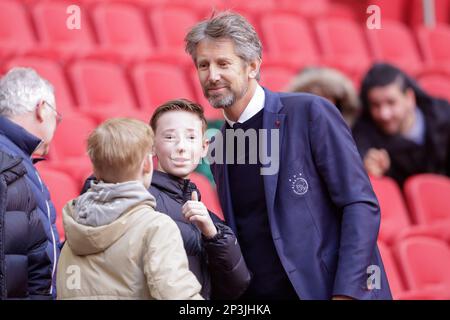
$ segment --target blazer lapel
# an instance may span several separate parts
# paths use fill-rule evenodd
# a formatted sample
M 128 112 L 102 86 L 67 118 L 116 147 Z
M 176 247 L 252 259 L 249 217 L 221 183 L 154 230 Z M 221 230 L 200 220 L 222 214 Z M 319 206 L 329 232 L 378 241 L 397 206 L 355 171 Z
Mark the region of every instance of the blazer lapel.
M 217 185 L 217 190 L 224 216 L 228 226 L 237 234 L 237 230 L 235 221 L 234 216 L 232 203 L 230 189 L 229 185 L 228 170 L 227 166 L 225 162 L 226 156 L 225 157 L 226 145 L 225 135 L 226 124 L 224 124 L 221 129 L 222 139 L 223 143 L 222 148 L 223 146 L 223 158 L 221 163 L 216 163 L 216 173 L 217 177 L 216 181 Z
M 263 129 L 267 130 L 267 138 L 263 145 L 262 155 L 265 157 L 269 154 L 272 162 L 268 164 L 268 159 L 262 159 L 262 163 L 266 163 L 265 167 L 269 167 L 274 165 L 273 160 L 278 161 L 278 166 L 276 171 L 272 174 L 263 175 L 265 193 L 268 213 L 270 217 L 274 210 L 275 195 L 276 195 L 279 172 L 279 168 L 282 162 L 281 155 L 281 150 L 285 129 L 285 115 L 278 112 L 282 107 L 281 101 L 277 93 L 270 92 L 269 90 L 265 89 L 266 97 L 263 118 Z M 275 140 L 275 143 L 279 143 L 277 147 L 272 145 L 271 130 L 277 130 L 278 134 L 278 140 Z

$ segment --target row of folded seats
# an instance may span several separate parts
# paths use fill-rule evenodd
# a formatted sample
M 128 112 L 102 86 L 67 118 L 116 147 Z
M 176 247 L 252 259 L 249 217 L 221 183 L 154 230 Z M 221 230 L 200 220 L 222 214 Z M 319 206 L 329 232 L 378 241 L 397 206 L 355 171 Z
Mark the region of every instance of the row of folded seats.
M 229 9 L 237 11 L 242 11 L 250 15 L 255 16 L 262 13 L 273 12 L 293 12 L 307 19 L 315 19 L 323 17 L 339 17 L 359 21 L 364 21 L 367 17 L 367 8 L 372 5 L 377 5 L 382 9 L 384 17 L 389 19 L 396 20 L 411 26 L 415 26 L 424 22 L 423 11 L 423 0 L 417 0 L 322 0 L 249 0 L 245 1 L 237 0 L 198 0 L 194 1 L 186 0 L 76 0 L 76 4 L 82 4 L 89 8 L 107 2 L 116 2 L 133 4 L 141 9 L 147 10 L 151 10 L 162 7 L 179 7 L 188 8 L 192 11 L 200 15 L 209 14 L 213 9 L 220 10 L 224 10 Z M 445 23 L 450 22 L 450 4 L 448 0 L 433 0 L 432 4 L 435 9 L 436 21 Z M 33 5 L 39 2 L 48 1 L 62 1 L 60 0 L 14 0 L 29 5 Z
M 65 116 L 82 113 L 94 117 L 97 121 L 101 121 L 112 116 L 133 116 L 147 121 L 155 108 L 167 100 L 182 97 L 200 102 L 205 108 L 205 115 L 208 120 L 222 119 L 222 115 L 220 111 L 210 107 L 203 95 L 195 69 L 191 67 L 184 68 L 167 63 L 157 62 L 150 62 L 137 64 L 128 69 L 113 62 L 96 59 L 85 59 L 75 60 L 63 67 L 62 64 L 48 58 L 34 57 L 12 57 L 0 66 L 0 73 L 4 73 L 12 67 L 21 66 L 32 67 L 55 86 L 57 106 L 60 112 Z M 427 71 L 418 76 L 418 81 L 430 94 L 450 99 L 450 73 L 443 70 Z M 275 91 L 283 90 L 296 75 L 295 69 L 276 66 L 267 66 L 263 65 L 261 73 L 261 84 Z
M 128 65 L 138 61 L 150 60 L 168 62 L 177 66 L 191 64 L 184 50 L 183 40 L 187 30 L 199 20 L 208 16 L 194 10 L 195 6 L 163 6 L 150 9 L 136 5 L 137 1 L 113 2 L 100 2 L 89 5 L 85 1 L 77 2 L 81 7 L 81 29 L 69 29 L 66 24 L 68 18 L 67 7 L 74 2 L 56 1 L 29 1 L 5 0 L 0 3 L 0 57 L 22 54 L 33 54 L 61 60 L 69 60 L 75 57 L 99 57 Z M 253 24 L 261 36 L 264 46 L 264 62 L 269 65 L 277 65 L 299 69 L 305 65 L 320 64 L 338 67 L 357 77 L 375 60 L 384 60 L 392 62 L 413 73 L 438 66 L 448 70 L 450 66 L 450 29 L 446 20 L 439 23 L 436 28 L 430 29 L 421 24 L 411 27 L 398 20 L 389 20 L 394 16 L 382 7 L 381 29 L 369 29 L 365 20 L 354 20 L 338 16 L 318 16 L 311 20 L 294 10 L 279 11 L 263 10 L 256 14 L 244 9 L 239 9 Z M 389 7 L 388 3 L 398 1 L 380 1 L 381 5 Z M 364 14 L 366 9 L 360 8 Z
M 153 62 L 139 64 L 129 69 L 113 62 L 98 59 L 92 60 L 80 60 L 74 61 L 63 68 L 60 63 L 48 58 L 24 56 L 10 58 L 0 67 L 3 74 L 12 67 L 21 66 L 32 67 L 41 75 L 52 83 L 55 87 L 57 108 L 64 115 L 70 115 L 76 113 L 82 113 L 91 116 L 100 121 L 113 116 L 132 116 L 148 121 L 155 107 L 171 99 L 182 97 L 201 102 L 206 107 L 207 103 L 204 98 L 194 69 L 185 69 L 169 63 Z M 212 108 L 205 108 L 207 118 L 212 120 L 221 118 L 221 112 Z
M 450 299 L 450 275 L 448 271 L 450 267 L 450 202 L 448 198 L 450 194 L 450 179 L 444 176 L 429 174 L 411 176 L 406 182 L 402 192 L 396 183 L 388 177 L 378 178 L 371 178 L 372 185 L 379 201 L 381 212 L 381 222 L 378 243 L 394 298 L 399 299 Z

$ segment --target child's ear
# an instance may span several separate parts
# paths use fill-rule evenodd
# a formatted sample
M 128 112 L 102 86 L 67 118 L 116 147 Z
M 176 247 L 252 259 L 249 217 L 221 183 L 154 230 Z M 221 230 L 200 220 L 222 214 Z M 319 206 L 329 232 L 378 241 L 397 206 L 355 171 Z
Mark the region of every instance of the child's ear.
M 152 146 L 151 155 L 151 160 L 153 161 L 154 158 L 158 158 L 156 151 L 156 149 L 155 145 Z
M 147 190 L 150 186 L 153 173 L 153 162 L 152 153 L 149 153 L 149 154 L 145 156 L 143 164 L 142 181 L 142 182 Z
M 202 147 L 202 154 L 201 156 L 202 158 L 207 156 L 208 150 L 208 148 L 210 143 L 209 139 L 205 136 L 203 140 Z
M 150 152 L 144 159 L 143 169 L 143 173 L 146 174 L 151 173 L 153 170 L 153 162 L 152 155 Z

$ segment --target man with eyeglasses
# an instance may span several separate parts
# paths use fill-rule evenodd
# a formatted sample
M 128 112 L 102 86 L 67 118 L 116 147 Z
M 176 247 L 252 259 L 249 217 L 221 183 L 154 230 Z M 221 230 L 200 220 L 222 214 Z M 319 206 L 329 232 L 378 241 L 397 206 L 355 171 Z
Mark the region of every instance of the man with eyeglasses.
M 59 253 L 59 237 L 55 226 L 56 212 L 50 199 L 50 195 L 33 164 L 32 156 L 41 157 L 46 155 L 58 124 L 62 119 L 61 114 L 56 110 L 54 90 L 52 85 L 46 80 L 40 77 L 32 68 L 12 68 L 0 80 L 0 160 L 9 159 L 8 163 L 22 166 L 27 170 L 17 169 L 7 175 L 6 182 L 23 173 L 26 183 L 22 185 L 15 194 L 15 201 L 22 204 L 24 195 L 29 195 L 29 205 L 22 210 L 3 210 L 4 207 L 10 205 L 11 194 L 0 194 L 0 210 L 5 222 L 0 225 L 0 249 L 5 252 L 0 252 L 0 299 L 9 298 L 34 298 L 38 299 L 55 297 L 56 266 Z M 46 232 L 43 238 L 39 238 L 39 230 Z M 32 214 L 37 215 L 37 219 L 31 220 Z M 4 167 L 5 171 L 10 169 L 12 165 Z M 33 212 L 25 216 L 23 212 Z M 33 204 L 37 207 L 33 211 Z

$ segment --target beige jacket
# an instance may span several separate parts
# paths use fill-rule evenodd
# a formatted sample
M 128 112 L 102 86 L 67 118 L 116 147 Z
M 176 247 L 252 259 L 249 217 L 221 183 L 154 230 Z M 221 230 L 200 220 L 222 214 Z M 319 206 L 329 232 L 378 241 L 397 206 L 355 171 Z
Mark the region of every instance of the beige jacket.
M 57 273 L 57 289 L 58 299 L 203 299 L 199 294 L 201 287 L 194 275 L 188 270 L 188 262 L 179 230 L 175 223 L 167 215 L 154 211 L 155 201 L 142 184 L 135 182 L 128 182 L 124 184 L 109 184 L 103 183 L 93 184 L 85 194 L 67 204 L 63 210 L 63 223 L 67 240 L 61 252 Z

